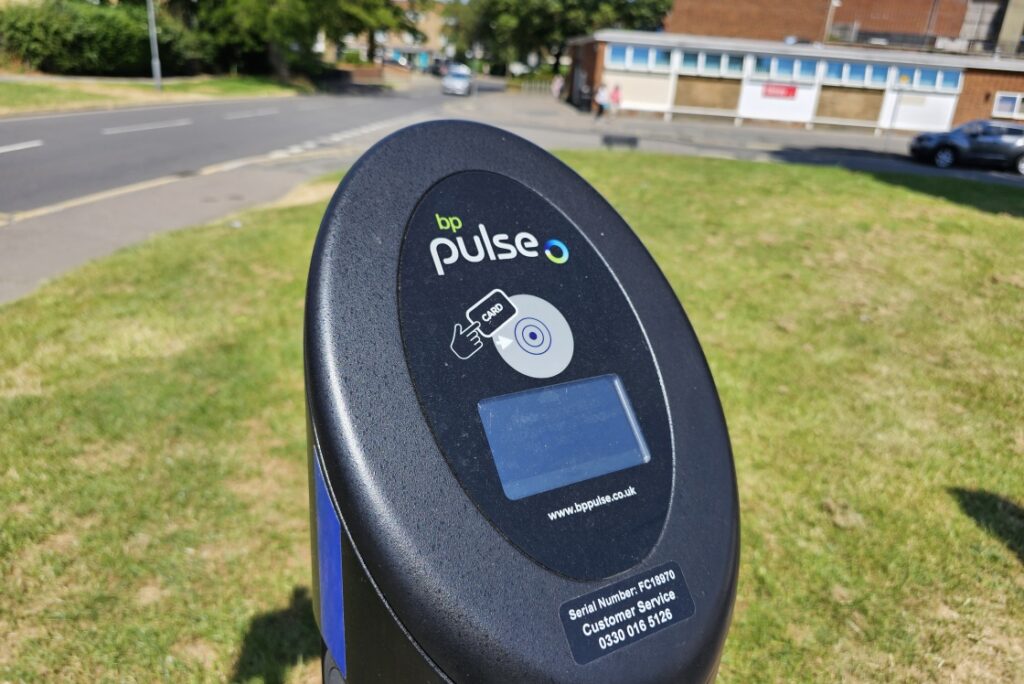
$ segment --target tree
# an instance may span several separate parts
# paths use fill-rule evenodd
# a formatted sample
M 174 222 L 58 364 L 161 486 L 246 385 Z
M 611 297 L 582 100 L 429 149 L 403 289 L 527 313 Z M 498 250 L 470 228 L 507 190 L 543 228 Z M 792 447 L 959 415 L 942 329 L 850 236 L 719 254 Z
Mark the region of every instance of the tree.
M 654 30 L 661 26 L 664 17 L 671 5 L 671 0 L 469 0 L 465 3 L 454 2 L 447 7 L 447 15 L 454 21 L 449 34 L 459 48 L 477 42 L 481 43 L 494 59 L 505 62 L 524 59 L 530 52 L 543 52 L 555 58 L 555 71 L 560 71 L 559 61 L 570 38 L 585 35 L 603 28 Z
M 372 60 L 376 51 L 376 32 L 408 32 L 416 36 L 421 35 L 409 15 L 426 3 L 422 0 L 418 2 L 410 0 L 400 3 L 392 0 L 324 0 L 328 6 L 324 26 L 327 37 L 339 44 L 345 35 L 367 33 L 368 56 Z

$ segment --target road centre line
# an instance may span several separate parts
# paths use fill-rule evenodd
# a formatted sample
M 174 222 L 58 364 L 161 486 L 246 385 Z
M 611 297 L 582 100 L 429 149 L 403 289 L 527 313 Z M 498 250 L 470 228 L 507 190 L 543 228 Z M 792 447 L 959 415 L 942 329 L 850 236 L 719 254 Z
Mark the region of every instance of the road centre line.
M 106 128 L 102 129 L 102 135 L 116 135 L 120 134 L 186 126 L 192 125 L 193 121 L 191 118 L 181 118 L 140 124 Z
M 50 205 L 8 214 L 0 213 L 0 229 L 14 223 L 55 213 L 68 209 L 128 194 L 142 190 L 150 189 L 186 180 L 194 176 L 173 175 L 161 177 L 66 200 Z M 265 162 L 273 162 L 292 155 L 280 150 L 272 152 L 209 165 L 198 170 L 195 176 L 206 176 L 229 171 Z M 376 123 L 355 128 L 338 135 L 338 139 L 348 139 L 389 127 L 399 128 L 404 125 L 422 121 L 426 118 L 422 112 L 382 120 Z M 297 153 L 301 153 L 305 156 L 317 156 L 324 153 L 334 154 L 329 148 L 316 152 L 306 151 L 302 145 L 297 145 Z M 364 150 L 356 148 L 351 151 L 355 154 Z
M 238 120 L 261 117 L 270 116 L 278 114 L 279 110 L 275 108 L 263 108 L 261 109 L 236 111 L 224 114 L 222 118 L 225 120 Z
M 0 154 L 35 148 L 43 146 L 44 142 L 38 139 L 4 146 L 0 146 Z

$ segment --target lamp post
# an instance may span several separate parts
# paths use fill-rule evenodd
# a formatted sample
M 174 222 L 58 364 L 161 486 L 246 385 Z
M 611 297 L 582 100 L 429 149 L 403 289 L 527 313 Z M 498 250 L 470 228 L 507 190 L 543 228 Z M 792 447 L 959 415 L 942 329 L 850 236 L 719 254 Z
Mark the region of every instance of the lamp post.
M 829 7 L 824 28 L 824 34 L 822 40 L 823 43 L 827 43 L 829 39 L 833 22 L 835 10 L 842 5 L 842 0 L 830 0 Z
M 146 0 L 148 20 L 148 26 L 151 54 L 151 60 L 152 76 L 154 81 L 154 85 L 157 90 L 162 90 L 162 79 L 157 37 L 154 0 Z

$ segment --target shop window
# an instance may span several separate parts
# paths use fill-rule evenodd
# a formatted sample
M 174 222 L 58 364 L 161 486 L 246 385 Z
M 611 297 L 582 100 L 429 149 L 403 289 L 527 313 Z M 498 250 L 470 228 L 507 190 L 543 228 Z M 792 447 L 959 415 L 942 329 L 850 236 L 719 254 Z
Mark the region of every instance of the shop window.
M 849 63 L 847 71 L 847 75 L 846 82 L 852 85 L 862 85 L 865 83 L 867 72 L 867 65 L 858 63 Z
M 889 71 L 890 70 L 888 66 L 876 65 L 871 65 L 871 72 L 870 81 L 872 85 L 879 86 L 884 86 L 887 84 Z
M 843 70 L 844 64 L 841 62 L 830 62 L 832 61 L 826 63 L 825 80 L 836 82 L 841 82 L 843 77 Z
M 696 72 L 698 67 L 699 53 L 693 52 L 684 52 L 682 59 L 682 67 L 683 71 Z
M 942 70 L 940 73 L 940 89 L 954 91 L 959 89 L 960 84 L 961 74 L 959 71 L 947 70 Z
M 754 74 L 766 76 L 770 75 L 771 69 L 771 58 L 758 56 L 755 60 L 754 69 Z
M 793 80 L 796 64 L 794 59 L 785 57 L 774 58 L 775 65 L 774 74 L 775 78 L 787 80 Z
M 726 69 L 729 74 L 738 75 L 742 75 L 744 59 L 742 55 L 727 55 L 726 60 L 727 64 Z
M 897 72 L 897 78 L 896 82 L 899 86 L 908 88 L 913 86 L 915 75 L 915 69 L 907 67 L 898 67 Z
M 936 69 L 926 68 L 918 69 L 918 77 L 916 85 L 922 88 L 934 88 L 937 86 L 938 76 L 938 72 Z
M 627 48 L 623 45 L 611 45 L 608 51 L 608 57 L 607 62 L 609 66 L 618 67 L 625 67 L 626 63 L 626 56 Z
M 632 54 L 629 67 L 636 70 L 648 70 L 651 48 L 635 46 L 632 49 Z
M 655 69 L 660 70 L 669 70 L 671 63 L 671 51 L 662 49 L 654 49 L 654 59 L 653 64 Z
M 724 55 L 716 54 L 705 54 L 703 69 L 703 73 L 710 76 L 719 74 L 721 71 L 721 63 Z
M 812 81 L 816 78 L 817 64 L 817 60 L 807 60 L 801 59 L 799 62 L 799 79 L 807 81 Z

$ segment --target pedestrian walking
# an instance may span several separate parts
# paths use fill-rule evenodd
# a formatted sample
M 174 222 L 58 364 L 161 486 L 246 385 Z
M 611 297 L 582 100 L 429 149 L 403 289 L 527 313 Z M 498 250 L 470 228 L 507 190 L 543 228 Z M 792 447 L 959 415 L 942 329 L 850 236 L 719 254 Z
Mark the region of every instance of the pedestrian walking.
M 610 96 L 611 112 L 613 117 L 617 116 L 621 108 L 622 100 L 622 93 L 619 85 L 615 84 L 612 89 Z
M 596 106 L 595 120 L 599 120 L 606 112 L 610 104 L 610 95 L 608 87 L 603 82 L 599 87 L 595 95 L 594 101 Z

